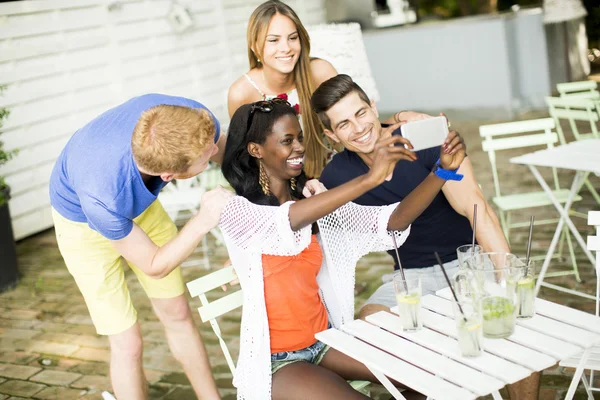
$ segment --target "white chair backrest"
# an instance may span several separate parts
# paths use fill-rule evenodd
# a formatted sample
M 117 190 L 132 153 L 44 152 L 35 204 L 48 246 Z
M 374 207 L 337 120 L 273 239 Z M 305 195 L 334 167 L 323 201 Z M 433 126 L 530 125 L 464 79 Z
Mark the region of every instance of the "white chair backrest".
M 535 146 L 544 146 L 548 148 L 552 147 L 559 140 L 557 134 L 553 131 L 555 124 L 553 118 L 545 118 L 541 119 L 486 125 L 480 126 L 479 131 L 482 138 L 482 149 L 487 152 L 491 163 L 495 192 L 497 197 L 501 196 L 499 177 L 497 167 L 496 152 L 501 150 L 514 149 Z M 553 171 L 556 189 L 558 189 L 558 178 L 555 168 Z
M 596 124 L 600 118 L 597 109 L 596 103 L 592 100 L 583 98 L 571 97 L 546 97 L 546 102 L 549 107 L 550 116 L 554 118 L 561 143 L 566 143 L 564 133 L 560 124 L 561 120 L 567 120 L 576 140 L 581 140 L 581 134 L 576 122 L 579 121 L 587 122 L 590 127 L 590 133 L 596 138 L 600 138 Z
M 170 218 L 175 222 L 183 211 L 187 212 L 188 216 L 196 213 L 200 205 L 200 201 L 203 194 L 217 186 L 229 187 L 228 183 L 223 176 L 219 166 L 211 163 L 208 168 L 197 176 L 187 179 L 177 180 L 166 186 L 161 192 L 158 197 Z
M 348 23 L 344 24 L 325 24 L 310 26 L 306 27 L 311 39 L 311 57 L 321 58 L 330 62 L 336 69 L 339 73 L 348 75 L 364 90 L 371 100 L 379 101 L 380 97 L 368 60 L 360 26 L 358 23 Z
M 218 317 L 242 306 L 243 302 L 242 290 L 238 290 L 230 293 L 214 301 L 209 302 L 205 293 L 228 283 L 237 278 L 232 265 L 196 279 L 187 283 L 187 287 L 192 297 L 199 297 L 202 306 L 197 309 L 203 322 L 209 321 L 218 339 L 231 372 L 235 374 L 235 367 L 231 356 L 227 346 L 222 337 L 221 331 L 216 319 Z
M 557 84 L 557 89 L 561 97 L 577 98 L 590 99 L 600 99 L 600 93 L 598 90 L 598 84 L 594 81 L 589 80 L 585 81 L 571 82 L 565 83 L 561 83 Z

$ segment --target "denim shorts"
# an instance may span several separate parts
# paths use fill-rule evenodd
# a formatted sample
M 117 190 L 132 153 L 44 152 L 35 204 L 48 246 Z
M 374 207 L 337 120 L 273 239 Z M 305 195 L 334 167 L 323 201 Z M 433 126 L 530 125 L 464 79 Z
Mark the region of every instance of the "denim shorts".
M 271 353 L 271 372 L 274 373 L 286 365 L 302 361 L 313 364 L 318 365 L 322 360 L 330 348 L 331 347 L 319 341 L 317 341 L 310 346 L 300 350 L 285 352 Z M 331 324 L 327 327 L 330 328 Z

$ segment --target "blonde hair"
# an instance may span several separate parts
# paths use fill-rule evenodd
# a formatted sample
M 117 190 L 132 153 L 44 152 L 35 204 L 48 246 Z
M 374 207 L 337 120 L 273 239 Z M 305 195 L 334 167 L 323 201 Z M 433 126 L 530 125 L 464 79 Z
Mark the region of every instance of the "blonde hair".
M 327 147 L 322 138 L 322 129 L 317 115 L 311 109 L 310 98 L 315 88 L 311 78 L 310 61 L 310 39 L 308 34 L 297 15 L 292 8 L 278 0 L 270 0 L 256 7 L 249 20 L 247 32 L 248 54 L 250 69 L 263 67 L 259 60 L 263 58 L 262 51 L 265 43 L 268 27 L 274 15 L 280 14 L 289 18 L 296 26 L 300 40 L 301 50 L 298 61 L 294 68 L 294 79 L 300 103 L 300 107 L 304 136 L 305 157 L 304 169 L 308 177 L 319 177 L 325 166 Z M 256 53 L 252 49 L 256 49 Z
M 160 105 L 150 108 L 142 113 L 134 129 L 132 137 L 132 151 L 135 161 L 143 169 L 154 174 L 169 173 L 185 173 L 194 162 L 203 155 L 206 146 L 214 142 L 215 130 L 215 123 L 211 114 L 206 109 L 194 109 L 180 106 Z

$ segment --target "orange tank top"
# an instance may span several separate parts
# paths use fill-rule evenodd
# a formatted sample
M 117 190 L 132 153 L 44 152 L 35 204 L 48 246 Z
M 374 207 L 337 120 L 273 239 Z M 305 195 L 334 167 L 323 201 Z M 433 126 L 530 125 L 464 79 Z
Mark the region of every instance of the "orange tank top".
M 319 289 L 316 278 L 321 266 L 323 255 L 315 234 L 312 238 L 310 245 L 297 256 L 284 256 L 262 255 L 265 301 L 269 325 L 271 353 L 300 350 L 309 346 L 316 342 L 314 334 L 327 328 L 328 316 L 319 294 Z

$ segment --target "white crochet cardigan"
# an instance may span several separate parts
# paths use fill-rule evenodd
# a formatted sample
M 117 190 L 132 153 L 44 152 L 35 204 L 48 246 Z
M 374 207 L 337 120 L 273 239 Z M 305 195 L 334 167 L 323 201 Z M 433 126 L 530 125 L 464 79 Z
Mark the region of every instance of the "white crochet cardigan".
M 262 263 L 262 254 L 285 256 L 297 255 L 308 246 L 311 240 L 311 226 L 292 232 L 289 220 L 289 208 L 293 202 L 289 202 L 279 206 L 265 206 L 253 204 L 243 197 L 237 196 L 230 201 L 222 213 L 220 224 L 232 263 L 239 278 L 244 296 L 240 337 L 240 353 L 233 383 L 238 388 L 238 399 L 253 400 L 271 399 L 270 337 L 265 302 Z M 329 315 L 329 320 L 335 328 L 354 319 L 354 297 L 355 267 L 358 260 L 369 252 L 393 249 L 393 241 L 387 227 L 388 221 L 397 204 L 381 207 L 370 207 L 349 203 L 318 221 L 319 231 L 318 239 L 324 254 L 322 267 L 317 277 L 321 296 Z M 395 232 L 398 245 L 403 244 L 410 232 L 409 228 L 402 232 Z

